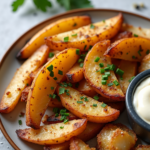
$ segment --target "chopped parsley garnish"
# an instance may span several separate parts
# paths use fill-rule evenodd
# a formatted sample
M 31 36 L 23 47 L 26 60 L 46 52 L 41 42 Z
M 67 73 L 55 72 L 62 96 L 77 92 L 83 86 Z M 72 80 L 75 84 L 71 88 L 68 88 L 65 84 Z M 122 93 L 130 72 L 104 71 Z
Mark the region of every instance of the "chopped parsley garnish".
M 83 104 L 83 101 L 77 101 L 78 104 Z
M 60 126 L 60 129 L 63 129 L 64 127 L 65 126 Z
M 68 83 L 68 86 L 71 87 L 72 87 L 72 83 Z
M 60 115 L 57 113 L 56 112 L 55 117 L 58 117 Z
M 95 27 L 92 23 L 90 26 L 91 29 L 94 29 Z
M 147 49 L 146 54 L 149 54 L 150 52 L 150 50 L 148 50 Z
M 134 37 L 138 37 L 138 35 L 136 34 L 134 34 Z
M 93 107 L 97 107 L 97 104 L 93 104 Z
M 87 45 L 85 45 L 84 47 L 84 51 L 86 49 Z
M 105 75 L 110 76 L 110 72 L 105 72 Z
M 59 108 L 55 107 L 54 106 L 53 111 L 55 114 L 59 112 Z
M 65 109 L 61 109 L 60 112 L 61 116 L 64 112 L 65 114 L 67 110 Z
M 22 125 L 22 120 L 18 120 L 19 125 Z
M 65 88 L 59 88 L 59 95 L 66 93 L 65 92 Z
M 90 44 L 88 51 L 90 51 L 93 46 L 91 45 Z
M 102 21 L 105 23 L 105 20 Z
M 51 66 L 47 67 L 47 69 L 50 73 L 53 69 L 53 65 L 49 65 Z
M 113 70 L 114 71 L 116 67 L 114 64 L 110 64 L 112 65 L 108 64 L 107 67 L 109 67 L 109 70 Z
M 57 80 L 57 77 L 52 78 L 55 80 Z
M 66 123 L 70 120 L 66 119 L 65 118 L 64 123 Z
M 87 96 L 86 98 L 85 96 L 84 101 L 88 101 Z
M 119 84 L 117 80 L 114 80 L 113 82 L 117 87 Z
M 100 57 L 96 57 L 94 61 L 94 62 L 98 62 L 100 59 Z
M 55 99 L 56 97 L 56 95 L 54 93 L 53 95 L 51 94 L 50 93 L 49 97 Z
M 49 58 L 52 58 L 54 55 L 54 53 L 52 52 L 49 53 Z
M 104 64 L 102 63 L 99 64 L 100 67 L 104 67 Z
M 80 50 L 78 49 L 76 49 L 76 54 L 79 55 L 80 55 Z
M 103 103 L 102 102 L 101 107 L 105 108 L 107 105 L 108 104 Z
M 83 62 L 83 59 L 81 58 L 79 58 L 78 63 Z
M 63 71 L 59 70 L 58 69 L 58 74 L 63 75 Z
M 54 90 L 54 87 L 51 87 L 51 90 Z
M 102 85 L 106 85 L 107 81 L 105 80 L 103 80 L 101 81 Z
M 99 98 L 96 94 L 93 98 L 96 100 L 100 99 Z
M 84 64 L 82 63 L 81 63 L 80 63 L 79 67 L 80 66 L 82 69 Z
M 83 95 L 82 97 L 81 95 L 80 99 L 84 99 Z
M 140 50 L 139 49 L 138 53 L 141 57 L 141 54 L 142 50 Z
M 129 82 L 130 82 L 136 77 L 134 76 L 132 77 L 131 78 L 130 80 L 129 78 Z
M 74 23 L 73 26 L 77 26 L 77 23 Z
M 104 73 L 106 71 L 104 69 L 100 69 L 100 73 Z
M 69 37 L 64 37 L 64 42 L 68 42 L 69 41 Z
M 28 82 L 26 85 L 27 86 L 29 86 Z
M 110 70 L 109 67 L 105 67 L 104 69 L 105 71 L 109 71 Z
M 106 75 L 102 75 L 102 80 L 108 80 L 108 76 Z
M 123 76 L 124 72 L 124 71 L 118 68 L 117 68 L 116 72 L 121 78 Z
M 131 57 L 134 59 L 136 59 L 136 57 L 134 56 Z
M 107 84 L 109 87 L 113 85 L 113 83 L 109 83 Z
M 72 35 L 73 37 L 77 36 L 77 33 Z
M 52 70 L 50 73 L 51 78 L 52 77 L 54 77 L 54 72 Z

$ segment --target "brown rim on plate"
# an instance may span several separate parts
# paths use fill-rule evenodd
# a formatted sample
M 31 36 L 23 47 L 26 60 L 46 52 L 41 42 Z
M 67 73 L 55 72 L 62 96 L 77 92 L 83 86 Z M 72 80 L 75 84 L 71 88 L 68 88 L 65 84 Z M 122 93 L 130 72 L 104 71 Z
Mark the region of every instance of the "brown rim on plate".
M 7 56 L 16 44 L 17 43 L 32 30 L 40 26 L 45 23 L 61 17 L 66 15 L 71 14 L 82 12 L 86 12 L 91 11 L 89 12 L 96 11 L 103 11 L 116 12 L 120 13 L 119 12 L 126 14 L 132 15 L 146 20 L 150 21 L 150 19 L 146 17 L 140 15 L 125 11 L 120 10 L 108 9 L 97 9 L 89 8 L 87 9 L 78 9 L 74 10 L 64 13 L 57 15 L 55 15 L 55 16 L 48 19 L 40 23 L 32 28 L 26 32 L 15 41 L 6 52 L 2 58 L 1 62 L 0 63 L 0 68 L 1 68 L 3 63 L 5 60 Z M 9 136 L 7 133 L 7 132 L 4 127 L 2 122 L 0 118 L 0 128 L 3 134 L 7 140 L 11 145 L 14 149 L 19 150 L 21 150 L 18 147 Z

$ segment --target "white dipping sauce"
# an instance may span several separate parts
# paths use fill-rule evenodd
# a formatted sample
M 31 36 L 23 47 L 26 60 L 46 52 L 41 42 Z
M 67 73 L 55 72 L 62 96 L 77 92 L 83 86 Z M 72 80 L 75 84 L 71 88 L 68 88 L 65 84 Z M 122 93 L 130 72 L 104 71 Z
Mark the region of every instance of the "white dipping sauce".
M 150 77 L 141 82 L 141 84 L 139 85 L 135 91 L 133 99 L 133 104 L 135 109 L 137 113 L 143 120 L 149 124 L 150 124 Z

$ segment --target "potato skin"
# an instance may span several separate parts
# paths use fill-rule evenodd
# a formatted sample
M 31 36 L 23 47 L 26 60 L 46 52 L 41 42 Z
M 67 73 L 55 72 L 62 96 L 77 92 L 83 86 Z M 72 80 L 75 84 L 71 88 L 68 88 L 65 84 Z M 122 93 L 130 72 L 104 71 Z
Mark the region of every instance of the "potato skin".
M 107 105 L 104 109 L 101 105 L 102 105 L 102 103 L 95 100 L 91 98 L 86 96 L 87 95 L 82 94 L 78 91 L 70 87 L 67 87 L 64 89 L 69 90 L 69 96 L 64 93 L 64 94 L 59 95 L 63 106 L 72 113 L 80 118 L 86 118 L 89 120 L 87 121 L 98 123 L 105 123 L 113 121 L 117 119 L 120 113 L 120 111 L 112 108 L 108 106 Z M 84 99 L 82 100 L 82 104 L 77 103 L 77 101 L 81 101 L 81 98 L 79 97 L 87 97 L 88 101 L 84 101 Z M 59 86 L 57 90 L 58 95 L 59 94 L 59 90 L 61 87 Z M 93 104 L 96 104 L 96 107 L 93 107 Z
M 21 102 L 27 102 L 27 99 L 29 91 L 31 87 L 29 86 L 27 86 L 21 93 Z
M 33 130 L 35 129 L 31 128 L 23 129 L 16 130 L 18 137 L 29 142 L 35 143 L 40 145 L 44 145 L 57 144 L 62 143 L 66 141 L 70 140 L 71 137 L 76 136 L 83 132 L 84 131 L 86 127 L 87 121 L 86 119 L 77 119 L 79 120 L 74 120 L 67 122 L 69 123 L 63 124 L 65 123 L 60 123 L 48 125 L 41 126 L 40 129 Z M 62 126 L 64 127 L 61 131 L 60 128 Z
M 134 149 L 132 150 L 150 150 L 150 145 L 139 145 Z
M 29 42 L 25 45 L 17 55 L 17 58 L 20 59 L 25 59 L 31 56 L 35 50 L 45 43 L 44 40 L 44 38 L 50 36 L 60 33 L 68 31 L 79 28 L 80 27 L 87 25 L 91 23 L 91 20 L 89 16 L 73 16 L 75 17 L 66 18 L 56 21 L 55 22 L 48 25 L 41 30 L 33 36 Z
M 47 46 L 54 50 L 62 50 L 68 47 L 72 47 L 80 49 L 82 51 L 88 50 L 91 45 L 93 46 L 96 43 L 103 40 L 109 39 L 113 37 L 117 34 L 121 27 L 122 26 L 123 18 L 122 14 L 121 13 L 116 16 L 112 18 L 105 20 L 105 22 L 102 21 L 97 23 L 93 23 L 94 27 L 95 28 L 91 29 L 91 25 L 85 26 L 78 29 L 67 32 L 66 32 L 45 38 L 45 42 Z M 64 37 L 69 37 L 69 41 L 67 42 L 64 41 Z M 72 38 L 73 33 L 74 34 L 77 33 L 77 36 Z
M 44 65 L 38 73 L 34 80 L 33 81 L 29 93 L 27 101 L 26 112 L 26 125 L 36 129 L 40 128 L 40 123 L 43 116 L 48 106 L 50 99 L 49 95 L 54 93 L 58 83 L 62 80 L 63 76 L 75 63 L 78 59 L 79 57 L 80 56 L 76 54 L 76 49 L 72 48 L 71 48 L 63 51 L 57 55 L 51 60 Z M 50 73 L 47 68 L 52 65 L 53 65 L 53 71 L 54 77 L 50 76 Z M 59 74 L 59 70 L 63 71 L 63 75 Z M 53 91 L 52 89 L 51 91 L 51 87 L 54 87 Z M 57 79 L 56 81 L 54 78 L 55 76 Z
M 31 77 L 30 79 L 29 75 L 32 71 L 36 70 L 42 66 L 45 63 L 49 53 L 49 48 L 45 45 L 43 45 L 28 59 L 24 62 L 16 72 L 13 77 L 5 91 L 0 103 L 0 113 L 8 113 L 12 111 L 14 109 L 18 102 L 20 98 L 22 90 L 29 84 L 30 86 L 31 81 Z
M 104 97 L 108 98 L 109 100 L 116 101 L 124 101 L 125 99 L 125 97 L 120 87 L 120 85 L 116 86 L 114 83 L 112 86 L 107 86 L 108 83 L 112 83 L 115 79 L 117 82 L 117 79 L 114 73 L 114 71 L 108 71 L 110 72 L 110 76 L 108 77 L 107 84 L 105 85 L 103 85 L 101 81 L 102 81 L 102 75 L 100 72 L 96 72 L 100 69 L 99 64 L 99 63 L 103 63 L 104 67 L 103 68 L 107 67 L 108 64 L 112 64 L 110 58 L 103 55 L 107 48 L 110 44 L 110 41 L 108 40 L 104 40 L 106 41 L 103 41 L 96 43 L 93 47 L 89 52 L 86 57 L 84 61 L 84 65 L 83 70 L 84 68 L 84 75 L 86 80 L 95 91 Z M 101 59 L 97 62 L 94 61 L 96 57 L 98 57 Z
M 146 54 L 148 49 L 149 49 L 150 45 L 150 39 L 148 39 L 140 37 L 133 37 L 131 38 L 125 38 L 117 41 L 111 44 L 112 45 L 108 47 L 107 50 L 104 55 L 108 57 L 120 59 L 131 61 L 134 61 L 139 62 L 143 59 Z
M 79 63 L 77 63 L 66 73 L 66 77 L 68 82 L 75 83 L 81 81 L 84 77 L 83 70 L 84 69 L 80 67 Z

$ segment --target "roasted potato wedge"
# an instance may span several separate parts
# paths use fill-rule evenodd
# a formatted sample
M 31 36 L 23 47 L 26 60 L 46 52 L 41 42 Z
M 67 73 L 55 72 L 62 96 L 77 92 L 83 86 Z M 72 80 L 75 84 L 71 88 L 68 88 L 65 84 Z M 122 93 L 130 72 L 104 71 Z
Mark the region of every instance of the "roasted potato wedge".
M 97 94 L 95 90 L 93 90 L 93 88 L 87 83 L 85 79 L 83 79 L 83 80 L 79 82 L 79 86 L 78 86 L 77 90 L 90 97 L 92 97 L 96 95 Z
M 66 74 L 67 81 L 72 82 L 70 83 L 75 83 L 80 81 L 84 78 L 83 69 L 84 68 L 81 68 L 79 63 L 76 63 Z
M 126 126 L 119 124 L 114 125 L 112 124 L 107 124 L 101 131 L 97 136 L 98 145 L 98 149 L 100 150 L 104 149 L 102 150 L 131 150 L 134 146 L 136 142 L 137 139 L 135 133 L 131 130 L 126 127 Z
M 98 123 L 105 123 L 113 121 L 117 119 L 120 113 L 119 111 L 108 106 L 104 107 L 102 107 L 102 102 L 99 102 L 95 100 L 90 97 L 87 97 L 86 95 L 82 94 L 78 91 L 70 87 L 66 87 L 65 90 L 69 91 L 69 95 L 65 94 L 67 93 L 61 94 L 59 95 L 63 106 L 68 110 L 80 118 L 86 118 L 89 120 L 87 121 Z M 57 90 L 58 95 L 59 93 L 59 91 L 63 88 L 59 86 Z M 86 99 L 84 98 L 86 97 Z
M 91 20 L 89 16 L 73 16 L 75 17 L 66 18 L 59 20 L 53 23 L 51 23 L 47 26 L 34 35 L 28 43 L 23 47 L 19 53 L 18 52 L 17 58 L 21 59 L 25 59 L 29 57 L 33 54 L 35 50 L 45 43 L 44 40 L 44 38 L 50 36 L 64 32 L 65 32 L 87 25 L 91 23 Z
M 80 56 L 76 54 L 76 49 L 72 48 L 71 48 L 63 51 L 57 55 L 49 62 L 42 67 L 33 81 L 29 93 L 27 101 L 26 112 L 26 124 L 29 126 L 37 129 L 40 128 L 40 123 L 43 116 L 49 103 L 50 99 L 50 93 L 52 96 L 54 92 L 57 85 L 62 79 L 63 77 L 68 71 L 75 63 L 79 57 Z M 50 88 L 53 87 L 52 89 Z
M 150 150 L 150 145 L 139 145 L 133 150 Z
M 133 62 L 124 60 L 121 60 L 119 67 L 120 69 L 124 71 L 124 73 L 121 79 L 118 75 L 118 80 L 122 90 L 125 95 L 127 90 L 127 89 L 131 81 L 131 78 L 135 76 L 137 72 L 137 62 Z
M 120 29 L 122 25 L 123 18 L 122 14 L 120 14 L 116 16 L 107 20 L 96 23 L 82 27 L 78 29 L 66 32 L 45 38 L 45 41 L 46 43 L 51 49 L 56 50 L 62 50 L 68 47 L 72 47 L 80 49 L 81 51 L 88 50 L 91 45 L 93 45 L 99 41 L 106 40 L 104 39 L 109 39 L 113 37 L 117 34 Z
M 111 39 L 111 41 L 112 43 L 116 41 L 121 39 L 126 38 L 132 37 L 132 32 L 128 31 L 125 31 L 118 33 L 115 37 Z
M 48 125 L 41 126 L 40 129 L 34 130 L 36 129 L 31 128 L 23 129 L 16 130 L 18 137 L 29 142 L 35 143 L 41 145 L 57 144 L 62 143 L 69 140 L 71 137 L 76 136 L 83 132 L 84 131 L 86 127 L 87 121 L 86 119 L 80 119 L 76 120 L 73 120 L 66 123 L 60 123 Z M 60 129 L 60 127 L 63 127 L 63 129 Z
M 140 37 L 134 37 L 130 38 L 125 38 L 117 41 L 111 44 L 112 45 L 108 47 L 107 50 L 104 55 L 108 57 L 120 59 L 131 61 L 135 61 L 140 62 L 144 57 L 148 52 L 149 54 L 150 40 L 150 39 L 148 39 Z
M 104 124 L 93 123 L 91 122 L 87 122 L 87 124 L 86 128 L 82 133 L 77 136 L 77 138 L 78 138 L 84 141 L 85 142 L 95 137 L 100 131 L 104 125 Z M 52 145 L 45 147 L 45 150 L 68 150 L 70 145 L 69 146 L 70 142 L 66 141 L 68 142 L 60 143 L 62 144 Z
M 140 66 L 138 70 L 139 73 L 144 71 L 150 69 L 150 54 L 146 55 L 142 60 Z
M 120 87 L 120 85 L 116 86 L 114 83 L 112 86 L 104 85 L 102 83 L 102 79 L 104 74 L 100 73 L 99 69 L 100 70 L 101 69 L 99 65 L 101 63 L 103 63 L 104 66 L 103 69 L 109 65 L 111 64 L 111 59 L 108 57 L 106 57 L 103 55 L 105 51 L 110 44 L 110 41 L 108 40 L 104 40 L 106 41 L 99 42 L 93 46 L 93 48 L 89 52 L 86 57 L 84 63 L 84 75 L 86 80 L 95 91 L 105 97 L 112 100 L 113 101 L 120 101 L 125 99 L 124 95 Z M 110 70 L 110 76 L 108 77 L 107 84 L 113 83 L 116 79 L 117 82 L 117 79 L 113 71 Z M 95 60 L 98 56 L 99 60 L 98 62 L 95 62 Z
M 114 64 L 116 67 L 117 69 L 121 61 L 120 59 L 116 59 L 112 58 L 111 60 L 113 65 Z
M 53 59 L 53 57 L 57 55 L 57 54 L 61 52 L 62 51 L 58 51 L 57 50 L 53 51 L 50 51 L 49 56 L 47 59 L 47 62 Z
M 74 138 L 71 138 L 70 143 L 70 150 L 97 150 L 94 148 L 90 148 L 89 145 L 85 144 L 82 140 L 76 137 L 72 137 Z
M 138 37 L 139 36 L 146 38 L 150 38 L 150 29 L 145 28 L 137 27 L 124 23 L 123 22 L 121 29 L 123 31 L 128 31 L 133 33 L 133 36 L 135 33 Z
M 30 76 L 31 80 L 33 81 L 39 71 L 39 69 L 40 71 L 42 67 L 41 67 L 36 70 L 31 72 L 29 76 Z
M 57 117 L 54 116 L 56 115 L 47 116 L 46 114 L 44 121 L 41 121 L 45 124 L 53 124 L 63 122 L 63 120 L 61 120 L 61 115 L 60 115 Z M 66 117 L 66 119 L 70 120 L 68 121 L 77 119 L 79 118 L 71 113 L 68 114 L 70 115 Z
M 29 84 L 31 83 L 31 78 L 29 76 L 30 73 L 35 70 L 42 66 L 45 63 L 49 53 L 49 48 L 45 45 L 43 46 L 42 46 L 27 60 L 23 63 L 19 69 L 18 68 L 13 78 L 6 89 L 0 103 L 0 113 L 8 113 L 12 111 L 15 107 L 20 99 L 22 90 Z
M 21 93 L 21 102 L 27 102 L 28 94 L 31 87 L 29 86 L 27 86 Z
M 55 98 L 56 99 L 51 98 L 49 102 L 48 106 L 53 108 L 54 107 L 62 108 L 63 107 L 61 101 L 57 101 L 59 100 Z

